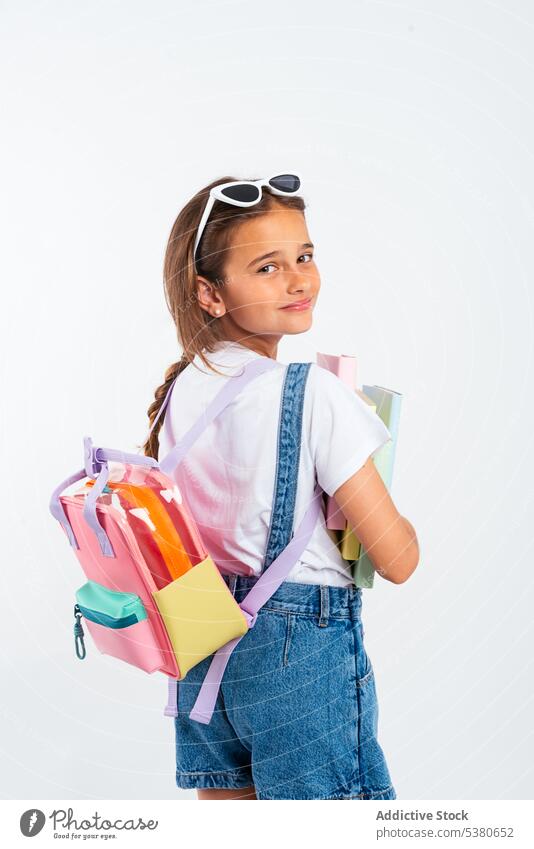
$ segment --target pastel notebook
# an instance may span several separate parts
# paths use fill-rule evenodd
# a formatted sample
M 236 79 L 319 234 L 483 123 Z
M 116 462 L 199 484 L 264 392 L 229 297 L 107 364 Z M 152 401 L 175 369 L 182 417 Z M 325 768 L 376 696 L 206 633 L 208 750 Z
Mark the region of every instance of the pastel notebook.
M 359 558 L 361 551 L 361 545 L 355 534 L 349 528 L 345 519 L 343 529 L 338 534 L 338 546 L 344 559 L 352 561 Z M 368 405 L 371 410 L 376 413 L 376 404 L 366 395 L 359 388 L 355 390 L 362 400 Z M 373 458 L 374 461 L 379 452 L 377 452 Z
M 335 374 L 361 397 L 382 420 L 391 434 L 391 439 L 376 452 L 372 459 L 388 490 L 391 486 L 400 415 L 402 395 L 396 391 L 375 385 L 364 385 L 361 390 L 356 386 L 357 374 L 357 361 L 354 355 L 333 355 L 317 352 L 317 364 Z M 346 519 L 332 496 L 326 496 L 326 527 L 336 532 L 337 544 L 343 558 L 352 563 L 352 573 L 356 586 L 369 589 L 373 587 L 375 570 L 371 561 L 354 532 L 348 527 Z
M 316 359 L 318 365 L 333 373 L 353 390 L 356 390 L 357 370 L 357 361 L 355 356 L 349 355 L 333 355 L 317 352 Z M 331 530 L 335 530 L 344 531 L 346 527 L 346 520 L 343 514 L 340 510 L 333 496 L 325 495 L 326 499 L 326 527 Z
M 376 385 L 362 385 L 363 394 L 369 401 L 390 432 L 392 438 L 380 448 L 373 456 L 373 461 L 386 487 L 390 492 L 392 483 L 394 462 L 398 437 L 402 395 L 398 392 Z M 352 572 L 356 585 L 363 588 L 373 588 L 375 569 L 370 559 L 354 533 L 350 528 L 346 527 L 340 534 L 340 548 L 343 558 L 352 562 Z

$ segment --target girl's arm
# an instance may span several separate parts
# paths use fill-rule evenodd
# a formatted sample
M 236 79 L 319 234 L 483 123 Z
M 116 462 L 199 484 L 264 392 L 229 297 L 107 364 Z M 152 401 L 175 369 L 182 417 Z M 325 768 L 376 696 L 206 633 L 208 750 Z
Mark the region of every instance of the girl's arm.
M 419 546 L 414 528 L 398 511 L 371 458 L 361 468 L 334 492 L 335 499 L 351 527 L 364 547 L 376 571 L 384 578 L 396 584 L 404 583 L 415 570 L 419 561 Z

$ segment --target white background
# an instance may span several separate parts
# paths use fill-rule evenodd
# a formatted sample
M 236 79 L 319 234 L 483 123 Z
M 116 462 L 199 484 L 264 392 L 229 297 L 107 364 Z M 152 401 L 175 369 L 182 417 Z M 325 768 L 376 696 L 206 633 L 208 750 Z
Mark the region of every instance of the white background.
M 416 526 L 421 548 L 421 563 L 409 582 L 398 587 L 376 577 L 374 590 L 363 592 L 367 649 L 375 667 L 380 707 L 379 736 L 399 799 L 524 799 L 532 797 L 532 530 L 532 364 L 534 8 L 527 1 L 427 0 L 416 2 L 149 2 L 9 2 L 1 8 L 2 165 L 2 472 L 1 795 L 5 798 L 196 798 L 175 787 L 173 721 L 162 716 L 167 682 L 101 655 L 91 646 L 83 665 L 75 658 L 72 635 L 74 591 L 86 580 L 47 506 L 53 487 L 82 466 L 82 437 L 87 433 L 99 444 L 134 451 L 144 438 L 154 390 L 180 351 L 163 297 L 162 266 L 166 240 L 177 212 L 193 193 L 221 175 L 254 178 L 293 168 L 302 173 L 308 224 L 323 282 L 311 332 L 282 341 L 280 360 L 315 360 L 316 351 L 357 354 L 359 383 L 377 383 L 403 392 L 403 406 L 392 494 L 399 509 Z

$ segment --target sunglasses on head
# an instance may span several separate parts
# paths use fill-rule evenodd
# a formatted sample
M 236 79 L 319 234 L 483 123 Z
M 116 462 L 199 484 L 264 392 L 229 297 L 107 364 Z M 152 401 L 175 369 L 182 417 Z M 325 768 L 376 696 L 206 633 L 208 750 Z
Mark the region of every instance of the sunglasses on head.
M 262 187 L 267 185 L 274 194 L 281 195 L 296 195 L 300 189 L 301 183 L 299 175 L 292 173 L 290 174 L 278 174 L 269 178 L 255 181 L 234 181 L 216 186 L 212 188 L 197 231 L 194 249 L 194 256 L 196 260 L 196 252 L 203 232 L 216 199 L 236 206 L 247 207 L 257 204 L 262 196 Z

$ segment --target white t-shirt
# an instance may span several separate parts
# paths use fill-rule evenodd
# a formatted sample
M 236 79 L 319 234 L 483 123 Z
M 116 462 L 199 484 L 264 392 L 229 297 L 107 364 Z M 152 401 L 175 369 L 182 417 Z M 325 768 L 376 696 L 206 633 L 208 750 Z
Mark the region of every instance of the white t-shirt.
M 173 475 L 197 523 L 206 548 L 222 572 L 252 576 L 260 574 L 265 554 L 274 494 L 280 402 L 286 366 L 280 362 L 280 367 L 264 373 L 250 382 L 202 433 Z M 297 528 L 312 498 L 316 480 L 330 496 L 363 465 L 391 436 L 380 417 L 335 375 L 312 362 L 306 383 L 303 413 L 301 447 L 293 529 Z M 216 352 L 205 355 L 223 376 L 208 371 L 197 355 L 179 376 L 173 389 L 159 436 L 159 460 L 163 459 L 202 414 L 229 375 L 240 372 L 243 364 L 261 355 L 238 343 L 226 341 L 218 344 Z M 334 532 L 327 529 L 323 511 L 304 553 L 288 575 L 288 581 L 349 587 L 353 582 L 349 563 L 343 559 L 336 545 Z

